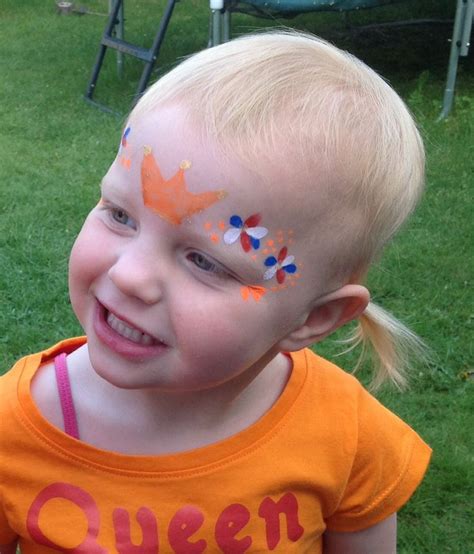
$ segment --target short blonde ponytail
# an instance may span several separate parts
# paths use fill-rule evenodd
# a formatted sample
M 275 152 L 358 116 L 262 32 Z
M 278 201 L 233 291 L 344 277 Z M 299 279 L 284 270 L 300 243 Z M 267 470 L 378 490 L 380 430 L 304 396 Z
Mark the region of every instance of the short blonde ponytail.
M 386 381 L 393 383 L 398 389 L 405 389 L 407 384 L 406 372 L 416 359 L 425 359 L 427 355 L 427 348 L 421 339 L 403 324 L 382 308 L 371 302 L 360 317 L 356 328 L 350 336 L 342 342 L 349 345 L 348 351 L 362 345 L 362 351 L 354 371 L 357 371 L 368 356 L 372 358 L 375 373 L 371 385 L 372 390 L 376 390 Z

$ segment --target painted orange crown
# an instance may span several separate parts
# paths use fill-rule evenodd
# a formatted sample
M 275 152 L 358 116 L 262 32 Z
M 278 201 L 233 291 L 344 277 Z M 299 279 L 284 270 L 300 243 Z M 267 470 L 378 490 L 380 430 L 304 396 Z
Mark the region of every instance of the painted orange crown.
M 202 211 L 226 196 L 226 192 L 222 190 L 211 191 L 195 194 L 189 191 L 186 187 L 184 172 L 190 167 L 190 163 L 185 161 L 181 163 L 179 170 L 168 180 L 164 179 L 150 147 L 146 147 L 141 167 L 142 192 L 145 206 L 149 207 L 168 222 L 177 225 L 192 215 Z

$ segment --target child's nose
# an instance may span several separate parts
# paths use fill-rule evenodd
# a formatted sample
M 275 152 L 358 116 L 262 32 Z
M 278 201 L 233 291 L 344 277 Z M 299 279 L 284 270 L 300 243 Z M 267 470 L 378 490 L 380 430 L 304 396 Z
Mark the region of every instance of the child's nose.
M 118 258 L 108 272 L 109 278 L 122 293 L 128 296 L 134 297 L 149 305 L 153 304 L 161 300 L 163 295 L 163 285 L 155 267 L 145 254 L 136 254 L 134 255 L 123 255 Z

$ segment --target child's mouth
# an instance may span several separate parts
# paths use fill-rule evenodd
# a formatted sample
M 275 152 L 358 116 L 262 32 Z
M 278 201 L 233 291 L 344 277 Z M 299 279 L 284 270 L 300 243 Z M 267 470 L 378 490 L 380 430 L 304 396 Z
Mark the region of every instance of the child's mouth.
M 142 360 L 162 355 L 167 349 L 167 344 L 159 338 L 148 334 L 127 320 L 120 317 L 111 311 L 105 306 L 101 302 L 97 301 L 94 322 L 94 327 L 95 333 L 99 340 L 109 348 L 115 352 L 127 358 Z
M 110 312 L 106 312 L 106 320 L 108 325 L 117 333 L 123 337 L 137 344 L 148 346 L 155 344 L 158 342 L 152 337 L 132 327 L 116 316 Z

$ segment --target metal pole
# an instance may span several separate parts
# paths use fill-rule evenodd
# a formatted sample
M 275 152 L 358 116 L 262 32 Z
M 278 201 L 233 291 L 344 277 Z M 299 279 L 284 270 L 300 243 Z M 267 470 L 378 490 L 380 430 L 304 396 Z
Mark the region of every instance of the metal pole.
M 443 108 L 438 120 L 444 119 L 449 113 L 452 107 L 454 98 L 454 93 L 460 48 L 462 44 L 461 40 L 465 23 L 465 19 L 468 2 L 472 4 L 472 0 L 458 0 L 453 30 L 452 41 L 448 68 L 446 85 L 443 102 Z
M 230 10 L 226 10 L 224 11 L 223 22 L 223 40 L 224 42 L 228 42 L 231 38 L 231 14 Z
M 471 34 L 474 15 L 474 0 L 470 0 L 467 5 L 465 15 L 465 19 L 461 39 L 460 56 L 464 57 L 468 55 L 469 51 Z
M 211 46 L 216 46 L 222 42 L 222 12 L 224 8 L 224 0 L 210 0 L 210 8 L 212 15 L 212 27 Z
M 124 40 L 124 0 L 123 0 L 120 7 L 118 15 L 117 38 Z M 119 78 L 123 78 L 124 62 L 124 57 L 123 52 L 117 51 L 117 71 Z
M 124 0 L 119 3 L 121 4 L 117 13 L 117 17 L 112 28 L 114 28 L 114 35 L 118 38 L 123 40 L 124 36 Z M 123 77 L 123 70 L 124 60 L 123 53 L 117 50 L 117 73 L 120 79 Z M 115 1 L 119 1 L 121 0 L 109 0 L 109 14 L 111 13 L 114 7 Z
M 135 97 L 135 102 L 137 101 L 145 89 L 153 69 L 153 64 L 156 60 L 163 41 L 164 40 L 166 31 L 174 10 L 177 0 L 168 0 L 163 16 L 162 16 L 158 32 L 153 43 L 151 50 L 153 53 L 153 58 L 151 62 L 147 64 L 142 74 Z

